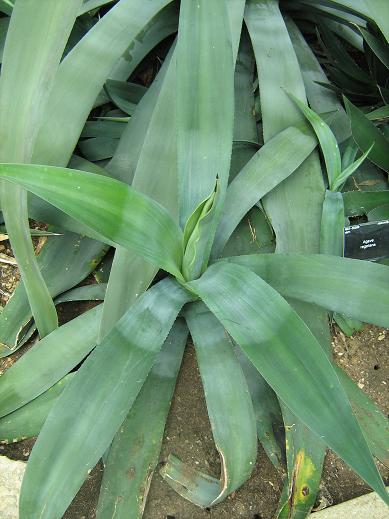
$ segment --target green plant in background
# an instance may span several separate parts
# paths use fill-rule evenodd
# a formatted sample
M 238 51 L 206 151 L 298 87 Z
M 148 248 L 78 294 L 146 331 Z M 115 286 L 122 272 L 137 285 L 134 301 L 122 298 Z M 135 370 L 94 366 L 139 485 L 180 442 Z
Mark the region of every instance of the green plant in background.
M 255 463 L 258 438 L 278 471 L 286 474 L 277 517 L 305 518 L 316 501 L 326 447 L 330 447 L 385 500 L 389 498 L 372 456 L 388 465 L 388 422 L 368 397 L 332 362 L 328 313 L 389 327 L 389 267 L 342 257 L 341 239 L 345 217 L 386 211 L 388 202 L 385 80 L 389 30 L 388 5 L 383 1 L 281 2 L 274 0 L 182 0 L 180 4 L 168 0 L 68 1 L 19 0 L 0 4 L 7 17 L 1 18 L 4 47 L 0 89 L 2 212 L 23 280 L 0 316 L 1 356 L 12 354 L 37 328 L 41 338 L 0 378 L 0 437 L 7 441 L 39 434 L 24 477 L 20 506 L 21 519 L 60 519 L 89 472 L 103 456 L 105 467 L 97 515 L 101 519 L 115 517 L 142 517 L 151 475 L 156 467 L 166 418 L 189 331 L 194 343 L 214 439 L 223 464 L 220 479 L 196 471 L 171 455 L 161 472 L 165 480 L 185 498 L 204 508 L 220 502 L 247 480 Z M 164 63 L 148 89 L 127 80 L 149 52 L 178 29 L 177 40 L 166 46 Z M 304 37 L 326 31 L 341 36 L 344 64 L 320 64 Z M 369 78 L 357 92 L 349 91 L 340 80 L 329 84 L 324 71 L 335 76 L 339 65 L 350 84 L 357 70 L 348 46 L 362 50 L 368 44 Z M 104 303 L 58 328 L 52 296 L 59 300 L 104 299 Z M 52 236 L 36 259 L 31 243 L 28 216 L 53 224 L 62 236 Z M 101 268 L 106 284 L 71 289 L 92 272 L 110 245 L 116 248 L 111 268 L 107 260 Z M 349 176 L 357 185 L 361 178 L 373 179 L 382 190 L 346 192 Z M 368 114 L 346 100 L 348 117 L 333 90 L 344 92 Z M 316 138 L 323 152 L 329 186 L 326 192 Z M 285 444 L 277 442 L 273 428 L 284 421 Z M 330 128 L 316 113 L 330 113 Z M 253 88 L 255 63 L 258 71 L 257 89 Z M 333 39 L 321 36 L 320 41 L 327 47 Z M 165 272 L 160 281 L 153 281 L 159 269 Z M 374 103 L 367 110 L 360 97 Z

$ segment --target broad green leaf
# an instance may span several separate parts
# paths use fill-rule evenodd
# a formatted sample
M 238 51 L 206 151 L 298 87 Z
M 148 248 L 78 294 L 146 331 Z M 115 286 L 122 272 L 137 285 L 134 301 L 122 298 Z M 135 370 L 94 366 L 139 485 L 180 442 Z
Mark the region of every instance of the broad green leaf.
M 320 235 L 320 253 L 333 255 L 343 257 L 344 253 L 344 232 L 345 220 L 344 203 L 342 194 L 337 191 L 347 179 L 359 166 L 368 154 L 364 154 L 361 158 L 352 163 L 354 152 L 352 148 L 349 155 L 345 153 L 343 157 L 342 162 L 350 160 L 351 164 L 346 167 L 335 181 L 332 187 L 333 191 L 327 190 L 323 204 L 323 208 L 322 221 Z M 354 331 L 359 331 L 363 328 L 363 324 L 356 320 L 338 313 L 334 313 L 333 317 L 339 326 L 346 335 L 351 336 Z
M 201 278 L 188 284 L 189 288 L 198 294 L 276 392 L 285 405 L 340 456 L 389 504 L 389 497 L 360 428 L 352 412 L 350 404 L 328 357 L 306 325 L 280 295 L 259 277 L 244 267 L 224 263 L 220 263 L 210 267 Z
M 279 132 L 304 120 L 302 115 L 286 92 L 287 90 L 300 99 L 305 101 L 304 86 L 298 62 L 276 0 L 249 0 L 246 4 L 245 19 L 253 46 L 258 72 L 264 139 L 265 143 Z M 324 185 L 318 157 L 314 152 L 298 170 L 264 198 L 264 207 L 270 218 L 277 237 L 277 250 L 281 252 L 300 251 L 317 251 L 319 246 L 319 235 L 322 203 L 324 196 Z
M 49 0 L 42 0 L 37 3 L 32 1 L 20 3 L 13 11 L 7 36 L 2 66 L 0 97 L 2 137 L 1 157 L 3 161 L 30 161 L 39 129 L 42 123 L 50 94 L 54 86 L 59 63 L 68 37 L 74 23 L 81 0 L 59 0 L 54 3 Z
M 133 187 L 146 194 L 166 207 L 175 219 L 178 219 L 178 190 L 177 186 L 175 102 L 176 67 L 175 56 L 169 55 L 157 77 L 140 102 L 131 120 L 122 136 L 114 157 L 107 166 L 108 170 L 125 182 L 132 183 Z M 154 265 L 147 263 L 133 252 L 119 246 L 116 250 L 110 277 L 100 329 L 100 338 L 104 335 L 143 291 L 147 289 L 158 269 Z M 158 170 L 159 174 L 154 173 Z
M 323 465 L 326 452 L 326 446 L 322 439 L 311 432 L 288 408 L 284 403 L 280 401 L 284 423 L 286 459 L 287 463 L 287 474 L 284 481 L 284 485 L 278 508 L 278 518 L 297 519 L 305 519 L 315 503 L 319 489 Z M 293 300 L 293 308 L 300 316 L 310 323 L 310 329 L 325 353 L 330 357 L 331 341 L 327 315 L 323 312 L 317 312 L 317 308 L 313 304 L 309 307 L 304 303 Z
M 30 349 L 0 377 L 0 416 L 4 416 L 23 406 L 44 392 L 56 383 L 85 358 L 96 345 L 98 326 L 101 315 L 101 305 L 93 309 L 63 325 L 40 341 Z
M 220 455 L 222 464 L 220 481 L 183 465 L 173 458 L 172 468 L 168 460 L 161 472 L 165 480 L 181 495 L 199 506 L 205 507 L 214 505 L 224 499 L 246 481 L 251 473 L 255 463 L 257 448 L 256 430 L 253 406 L 247 384 L 241 367 L 233 349 L 232 343 L 222 326 L 202 303 L 190 305 L 185 314 L 189 329 L 195 346 L 197 359 L 204 389 L 207 407 L 215 443 Z
M 13 10 L 6 40 L 1 71 L 0 94 L 0 124 L 1 146 L 0 161 L 5 162 L 30 162 L 39 129 L 42 123 L 59 62 L 82 0 L 59 0 L 55 2 L 48 0 L 38 2 L 19 3 Z M 0 185 L 1 205 L 12 247 L 26 290 L 31 308 L 41 337 L 45 336 L 58 326 L 56 310 L 38 266 L 29 232 L 27 201 L 27 192 L 20 186 L 2 183 Z
M 338 142 L 344 141 L 350 134 L 350 124 L 345 111 L 335 93 L 318 84 L 317 82 L 329 82 L 319 62 L 299 29 L 292 19 L 286 17 L 286 23 L 291 40 L 298 59 L 302 74 L 309 104 L 314 111 L 318 113 L 330 112 L 336 110 L 334 118 L 329 124 Z
M 173 327 L 131 410 L 118 431 L 111 445 L 106 459 L 97 512 L 97 519 L 127 519 L 130 515 L 131 519 L 141 519 L 145 505 L 152 475 L 158 462 L 165 424 L 184 350 L 188 333 L 185 323 L 178 320 Z
M 315 504 L 317 493 L 319 488 L 324 459 L 326 452 L 325 446 L 319 447 L 323 442 L 313 434 L 301 423 L 295 423 L 294 415 L 284 406 L 283 413 L 285 422 L 286 434 L 286 451 L 288 463 L 288 476 L 285 481 L 283 493 L 280 500 L 278 513 L 276 514 L 277 519 L 305 519 Z
M 57 399 L 74 375 L 70 373 L 46 391 L 39 396 L 20 408 L 0 419 L 0 443 L 12 443 L 36 436 L 38 435 L 48 415 Z
M 369 159 L 377 165 L 389 173 L 389 140 L 387 140 L 382 132 L 364 115 L 362 111 L 352 104 L 349 100 L 344 97 L 345 106 L 351 122 L 352 134 L 354 139 L 361 150 L 365 154 L 370 148 Z
M 327 190 L 323 204 L 323 209 L 320 236 L 320 253 L 338 256 L 342 257 L 344 250 L 344 226 L 345 220 L 343 198 L 342 193 Z
M 263 132 L 265 143 L 273 136 L 289 126 L 298 124 L 304 117 L 287 94 L 286 90 L 302 101 L 306 101 L 303 79 L 297 58 L 284 20 L 280 12 L 278 0 L 248 0 L 245 18 L 252 41 L 258 72 Z M 264 197 L 263 204 L 276 233 L 276 252 L 318 252 L 324 185 L 322 172 L 317 152 L 313 152 L 293 175 L 288 178 Z M 324 335 L 328 326 L 323 318 L 323 311 L 317 308 L 313 310 L 307 306 L 304 320 L 311 329 L 319 323 Z M 321 457 L 324 447 L 317 443 L 318 450 L 317 457 Z M 288 471 L 292 472 L 293 460 L 289 459 Z M 301 422 L 296 416 L 292 423 Z M 313 494 L 318 490 L 312 487 Z
M 84 480 L 109 446 L 115 434 L 131 408 L 181 308 L 189 299 L 187 292 L 171 279 L 165 279 L 143 294 L 88 357 L 56 403 L 46 422 L 32 451 L 23 481 L 20 502 L 20 518 L 60 519 Z
M 285 91 L 290 92 L 299 99 L 306 101 L 305 90 L 300 67 L 284 20 L 280 12 L 278 0 L 248 0 L 245 18 L 252 41 L 257 64 L 264 140 L 265 144 L 270 138 L 290 125 L 295 125 L 303 120 L 303 116 Z M 322 206 L 324 195 L 324 183 L 318 153 L 314 151 L 304 162 L 297 171 L 264 197 L 263 204 L 276 234 L 276 252 L 318 252 Z M 328 326 L 323 318 L 323 311 L 315 307 L 314 312 L 306 305 L 305 323 L 312 329 L 319 323 L 324 335 Z M 317 458 L 322 455 L 325 448 L 318 444 Z M 291 473 L 293 463 L 290 458 L 288 468 Z M 292 423 L 301 422 L 296 416 Z M 312 494 L 318 489 L 312 487 Z
M 385 327 L 389 327 L 389 270 L 387 266 L 365 261 L 326 255 L 288 254 L 260 254 L 247 256 L 237 256 L 228 260 L 246 267 L 250 269 L 262 278 L 285 297 L 291 297 L 309 303 L 314 303 L 329 310 L 339 312 L 363 321 Z
M 145 2 L 141 0 L 120 0 L 115 6 L 96 23 L 64 59 L 61 64 L 49 99 L 44 123 L 40 129 L 33 157 L 35 163 L 41 163 L 62 166 L 66 165 L 73 151 L 85 122 L 94 102 L 116 62 L 152 18 L 172 0 L 158 0 L 151 2 Z
M 228 16 L 230 27 L 230 32 L 232 49 L 233 63 L 236 67 L 237 56 L 241 40 L 243 20 L 244 13 L 246 0 L 228 0 L 227 5 Z
M 45 201 L 38 197 L 29 193 L 29 213 L 31 217 L 39 221 L 43 221 L 53 225 L 57 228 L 92 238 L 103 243 L 107 243 L 107 239 L 103 238 L 99 233 L 91 229 L 72 218 Z M 105 176 L 110 176 L 109 172 L 105 169 L 77 155 L 72 156 L 67 166 L 72 169 L 77 169 Z M 62 245 L 58 239 L 58 250 L 62 249 Z
M 71 233 L 65 233 L 61 236 L 50 238 L 54 240 L 61 239 L 59 248 L 56 243 L 49 243 L 44 246 L 37 259 L 38 265 L 46 282 L 51 297 L 55 297 L 63 292 L 72 288 L 86 278 L 99 262 L 107 249 L 97 242 Z M 16 286 L 12 296 L 0 315 L 0 357 L 10 354 L 25 342 L 24 335 L 31 320 L 32 315 L 24 285 L 22 281 Z M 63 267 L 63 273 L 58 275 L 59 266 Z
M 182 234 L 176 223 L 165 209 L 155 202 L 121 182 L 103 176 L 81 171 L 47 166 L 23 165 L 4 165 L 0 166 L 0 178 L 18 183 L 30 191 L 39 196 L 119 245 L 130 249 L 152 262 L 179 277 L 182 257 Z
M 248 0 L 246 4 L 245 19 L 253 47 L 258 70 L 258 74 L 264 137 L 265 143 L 279 132 L 303 120 L 298 110 L 285 91 L 287 89 L 299 98 L 304 99 L 304 87 L 296 56 L 279 9 L 278 0 Z
M 228 186 L 221 219 L 215 239 L 213 256 L 217 256 L 224 247 L 235 228 L 247 212 L 264 196 L 277 186 L 296 170 L 310 154 L 317 145 L 316 139 L 304 125 L 287 128 L 275 136 L 260 149 L 243 168 Z
M 234 105 L 234 93 L 233 60 L 229 16 L 226 2 L 216 2 L 183 0 L 181 4 L 177 52 L 177 88 L 176 92 L 177 112 L 177 144 L 180 212 L 181 228 L 195 209 L 213 190 L 218 176 L 220 182 L 220 195 L 219 206 L 222 202 L 227 185 L 232 145 Z M 213 237 L 211 232 L 208 249 L 210 249 Z
M 312 110 L 305 104 L 292 94 L 289 94 L 293 100 L 311 124 L 318 138 L 325 161 L 329 184 L 331 189 L 335 182 L 341 174 L 341 159 L 338 145 L 336 139 L 329 126 Z
M 233 144 L 229 177 L 230 183 L 236 175 L 247 163 L 255 153 L 259 146 L 258 131 L 256 122 L 255 103 L 253 84 L 253 80 L 255 67 L 255 62 L 247 29 L 243 29 L 241 36 L 235 68 L 234 79 L 234 92 L 235 96 L 234 103 L 234 119 Z M 235 28 L 235 33 L 239 32 Z
M 385 191 L 357 191 L 347 192 L 343 194 L 344 203 L 346 216 L 358 216 L 366 214 L 373 209 L 384 204 L 389 203 L 389 190 Z
M 156 145 L 153 126 L 164 122 L 166 127 L 170 128 L 170 124 L 166 125 L 167 116 L 164 111 L 164 105 L 170 104 L 172 126 L 175 119 L 175 103 L 170 99 L 175 88 L 175 60 L 172 56 L 173 49 L 165 60 L 163 66 L 139 104 L 121 136 L 119 144 L 112 159 L 107 166 L 107 170 L 111 172 L 116 178 L 131 185 L 143 150 L 148 149 L 152 144 Z M 150 175 L 150 181 L 159 183 L 159 175 Z M 148 161 L 156 160 L 161 156 L 152 152 Z M 148 155 L 145 151 L 145 157 L 142 157 L 142 162 L 146 162 Z M 164 153 L 164 148 L 159 145 L 160 154 Z M 147 175 L 143 172 L 141 179 Z M 144 186 L 148 185 L 144 178 Z M 143 166 L 145 172 L 147 167 Z

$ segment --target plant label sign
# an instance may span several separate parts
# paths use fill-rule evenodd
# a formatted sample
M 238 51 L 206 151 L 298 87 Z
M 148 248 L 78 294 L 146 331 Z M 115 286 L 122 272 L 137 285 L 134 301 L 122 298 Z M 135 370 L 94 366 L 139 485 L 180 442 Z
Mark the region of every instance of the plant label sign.
M 344 256 L 350 258 L 366 260 L 376 260 L 389 257 L 389 220 L 383 220 L 381 221 L 371 222 L 345 227 L 344 234 Z

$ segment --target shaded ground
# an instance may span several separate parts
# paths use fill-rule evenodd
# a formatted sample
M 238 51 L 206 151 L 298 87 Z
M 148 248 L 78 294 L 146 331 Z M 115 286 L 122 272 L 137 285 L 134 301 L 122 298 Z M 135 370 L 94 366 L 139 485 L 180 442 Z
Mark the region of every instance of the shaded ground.
M 210 510 L 202 510 L 183 500 L 162 480 L 157 470 L 153 479 L 145 512 L 143 519 L 273 519 L 282 485 L 279 477 L 263 451 L 259 449 L 257 464 L 250 480 L 228 499 Z M 193 347 L 189 345 L 185 355 L 165 433 L 165 437 L 160 459 L 161 465 L 170 453 L 176 454 L 184 461 L 210 474 L 218 475 L 220 468 L 219 458 L 213 443 Z M 389 374 L 389 331 L 367 325 L 364 331 L 357 334 L 352 338 L 347 338 L 335 327 L 333 331 L 333 348 L 336 361 L 378 404 L 385 413 L 389 415 L 389 396 L 388 392 Z M 335 504 L 368 492 L 369 488 L 334 455 L 330 452 L 327 457 L 323 479 L 325 500 Z M 95 511 L 102 472 L 101 464 L 91 474 L 63 519 L 95 519 Z M 27 459 L 33 445 L 33 439 L 8 446 L 0 446 L 0 453 L 15 459 Z M 17 275 L 15 267 L 0 265 L 1 286 L 11 293 Z M 61 313 L 62 321 L 68 320 L 70 316 L 85 309 L 85 305 L 64 305 Z M 12 364 L 13 358 L 0 359 L 0 374 Z M 389 470 L 380 467 L 388 485 Z M 8 297 L 2 295 L 2 305 Z

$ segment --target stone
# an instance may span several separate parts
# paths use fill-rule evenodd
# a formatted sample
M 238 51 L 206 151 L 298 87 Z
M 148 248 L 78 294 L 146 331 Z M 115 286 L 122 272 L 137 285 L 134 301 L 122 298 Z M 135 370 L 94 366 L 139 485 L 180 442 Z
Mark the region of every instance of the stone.
M 27 463 L 20 461 L 13 461 L 4 456 L 0 456 L 0 519 L 19 519 L 18 504 L 21 484 L 25 469 Z
M 387 505 L 382 501 L 376 493 L 373 492 L 362 496 L 311 514 L 311 519 L 382 519 L 388 519 L 389 514 Z

